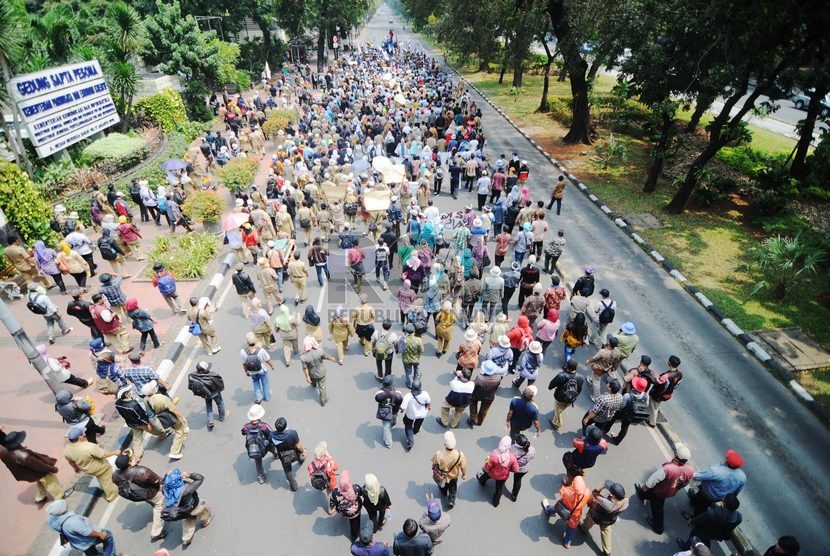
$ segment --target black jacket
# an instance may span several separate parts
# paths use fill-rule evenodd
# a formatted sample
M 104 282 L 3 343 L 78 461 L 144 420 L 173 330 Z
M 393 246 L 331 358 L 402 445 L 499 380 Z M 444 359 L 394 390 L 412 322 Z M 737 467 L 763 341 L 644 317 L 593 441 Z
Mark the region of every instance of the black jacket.
M 256 289 L 251 279 L 243 270 L 239 272 L 235 272 L 232 276 L 232 281 L 238 295 L 244 295 L 250 293 L 255 293 Z

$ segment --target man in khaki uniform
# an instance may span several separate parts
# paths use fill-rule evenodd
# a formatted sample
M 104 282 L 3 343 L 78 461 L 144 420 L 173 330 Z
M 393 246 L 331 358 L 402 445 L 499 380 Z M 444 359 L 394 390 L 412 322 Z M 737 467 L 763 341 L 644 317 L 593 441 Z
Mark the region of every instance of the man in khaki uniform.
M 295 251 L 293 255 L 293 260 L 288 265 L 288 275 L 297 292 L 295 298 L 295 306 L 301 302 L 305 302 L 307 298 L 307 288 L 308 268 L 306 263 L 300 259 L 300 255 L 299 251 Z
M 364 356 L 370 356 L 372 349 L 372 344 L 371 340 L 374 330 L 375 313 L 373 308 L 368 303 L 368 296 L 364 293 L 359 295 L 360 305 L 354 310 L 353 319 L 355 326 L 355 332 L 358 337 L 360 343 L 363 347 Z
M 191 297 L 190 302 L 191 306 L 187 313 L 187 317 L 190 322 L 197 322 L 201 328 L 199 339 L 204 349 L 208 353 L 213 354 L 218 353 L 221 349 L 216 335 L 216 331 L 212 321 L 215 311 L 211 303 L 207 300 L 203 307 L 199 306 L 199 298 Z
M 432 465 L 437 465 L 444 477 L 443 484 L 439 484 L 439 489 L 443 495 L 447 496 L 448 506 L 451 510 L 455 504 L 459 477 L 463 480 L 467 480 L 467 461 L 464 453 L 456 448 L 456 440 L 454 434 L 450 431 L 444 432 L 444 447 L 434 453 L 432 460 Z
M 118 495 L 117 488 L 112 480 L 112 467 L 106 458 L 120 454 L 118 450 L 106 451 L 96 444 L 87 441 L 84 427 L 75 427 L 70 429 L 67 435 L 69 442 L 64 449 L 64 456 L 76 473 L 83 472 L 96 477 L 104 493 L 105 498 L 109 503 L 116 499 Z
M 178 460 L 183 457 L 182 450 L 183 444 L 189 433 L 189 429 L 187 421 L 183 415 L 177 410 L 175 405 L 172 400 L 168 397 L 159 393 L 157 381 L 153 380 L 145 384 L 141 389 L 141 393 L 145 398 L 148 405 L 157 416 L 167 411 L 175 416 L 176 422 L 169 426 L 174 432 L 174 436 L 169 458 L 173 460 Z
M 38 282 L 49 288 L 51 285 L 46 278 L 38 273 L 33 256 L 29 251 L 22 247 L 20 239 L 16 236 L 8 236 L 9 244 L 4 251 L 5 256 L 16 270 L 25 278 L 25 283 Z

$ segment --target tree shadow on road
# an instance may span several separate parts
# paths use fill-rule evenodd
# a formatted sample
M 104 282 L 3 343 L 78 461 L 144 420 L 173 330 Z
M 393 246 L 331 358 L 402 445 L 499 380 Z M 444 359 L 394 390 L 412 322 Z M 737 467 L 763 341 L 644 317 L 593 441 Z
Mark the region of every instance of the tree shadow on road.
M 314 489 L 309 486 L 301 486 L 296 493 L 294 493 L 292 501 L 295 513 L 299 515 L 310 515 L 319 510 L 325 512 L 328 507 L 328 503 L 325 498 L 325 493 Z
M 365 372 L 355 373 L 353 377 L 356 387 L 361 390 L 376 390 L 380 388 L 380 383 L 375 379 L 376 373 L 373 371 L 367 371 Z
M 384 447 L 382 443 L 382 429 L 378 420 L 378 425 L 372 425 L 368 420 L 359 425 L 355 431 L 356 436 L 362 439 L 365 445 L 369 448 L 375 448 Z
M 289 386 L 286 391 L 286 398 L 290 400 L 300 401 L 307 400 L 313 400 L 319 402 L 319 398 L 316 389 L 305 383 L 303 386 Z
M 533 489 L 544 497 L 551 498 L 557 495 L 562 484 L 562 480 L 565 476 L 564 469 L 563 472 L 559 474 L 545 473 L 535 475 L 531 478 L 530 483 Z

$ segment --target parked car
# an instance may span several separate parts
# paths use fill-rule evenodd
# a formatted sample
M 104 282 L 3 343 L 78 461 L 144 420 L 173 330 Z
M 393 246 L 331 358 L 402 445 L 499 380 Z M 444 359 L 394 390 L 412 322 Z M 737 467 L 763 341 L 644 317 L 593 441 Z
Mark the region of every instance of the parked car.
M 791 98 L 796 109 L 807 111 L 810 104 L 812 90 L 798 92 Z M 821 101 L 820 115 L 824 116 L 830 115 L 830 94 L 827 94 Z

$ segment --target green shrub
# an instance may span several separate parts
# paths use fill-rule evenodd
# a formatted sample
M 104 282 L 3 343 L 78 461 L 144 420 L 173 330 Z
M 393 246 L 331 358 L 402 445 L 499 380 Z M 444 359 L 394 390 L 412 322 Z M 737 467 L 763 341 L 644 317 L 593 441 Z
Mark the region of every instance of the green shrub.
M 801 193 L 809 199 L 822 202 L 830 202 L 830 190 L 818 187 L 812 186 L 813 187 L 808 187 Z
M 132 137 L 118 133 L 111 133 L 105 137 L 95 141 L 84 148 L 81 158 L 89 164 L 95 164 L 106 173 L 116 173 L 135 165 L 145 158 L 149 150 L 150 146 L 146 140 L 140 137 Z
M 30 244 L 37 240 L 43 240 L 50 244 L 56 239 L 56 234 L 48 227 L 53 215 L 52 208 L 40 194 L 36 185 L 29 178 L 16 164 L 0 160 L 0 206 L 8 220 L 17 231 L 25 243 Z
M 184 136 L 188 143 L 205 134 L 208 130 L 212 128 L 215 122 L 215 119 L 207 122 L 198 122 L 188 121 L 177 126 L 176 131 Z
M 259 166 L 257 162 L 248 158 L 239 157 L 233 159 L 227 164 L 219 170 L 219 176 L 223 181 L 225 186 L 229 188 L 233 193 L 243 189 L 247 189 L 253 181 Z
M 558 97 L 553 97 L 548 101 L 549 115 L 556 121 L 564 125 L 570 125 L 572 118 L 572 104 L 570 100 L 566 100 Z
M 774 299 L 784 299 L 806 275 L 816 273 L 818 265 L 825 259 L 825 253 L 812 248 L 798 235 L 791 237 L 784 237 L 777 235 L 766 239 L 750 248 L 748 262 L 738 266 L 740 270 L 750 271 L 760 275 L 761 279 L 756 283 L 752 290 L 753 296 L 762 291 L 770 291 Z
M 774 191 L 768 190 L 763 191 L 750 202 L 747 211 L 747 216 L 751 222 L 755 223 L 760 222 L 763 218 L 785 216 L 792 212 L 787 202 L 786 197 Z
M 292 109 L 274 109 L 270 111 L 264 124 L 262 130 L 266 137 L 272 138 L 276 137 L 277 133 L 285 128 L 289 123 L 297 121 L 297 113 Z
M 77 212 L 82 223 L 86 226 L 91 225 L 91 193 L 84 192 L 65 198 L 62 202 L 67 209 L 67 213 L 73 212 Z
M 830 134 L 824 133 L 814 151 L 807 157 L 806 162 L 809 172 L 809 174 L 806 180 L 806 185 L 813 187 L 818 187 L 825 190 L 830 189 L 830 140 L 828 140 Z
M 226 207 L 226 203 L 219 193 L 212 191 L 197 191 L 189 196 L 181 208 L 183 213 L 189 218 L 199 222 L 217 223 Z
M 152 267 L 154 263 L 160 262 L 178 278 L 202 278 L 206 274 L 207 266 L 213 259 L 218 249 L 219 241 L 215 235 L 204 233 L 192 233 L 179 236 L 159 236 L 155 241 L 152 249 L 148 256 L 148 264 L 145 272 L 148 277 L 152 276 Z
M 615 105 L 610 117 L 610 124 L 612 129 L 624 132 L 629 132 L 633 126 L 640 127 L 645 133 L 658 125 L 655 114 L 646 105 L 631 99 L 624 99 L 623 101 Z
M 168 87 L 156 94 L 136 101 L 133 109 L 139 116 L 139 120 L 144 119 L 160 127 L 164 131 L 168 133 L 176 130 L 177 126 L 187 123 L 187 115 L 182 97 L 179 93 Z
M 716 158 L 723 163 L 734 170 L 748 177 L 753 177 L 762 169 L 768 167 L 772 164 L 773 157 L 747 146 L 740 146 L 738 147 L 724 147 L 717 153 Z

